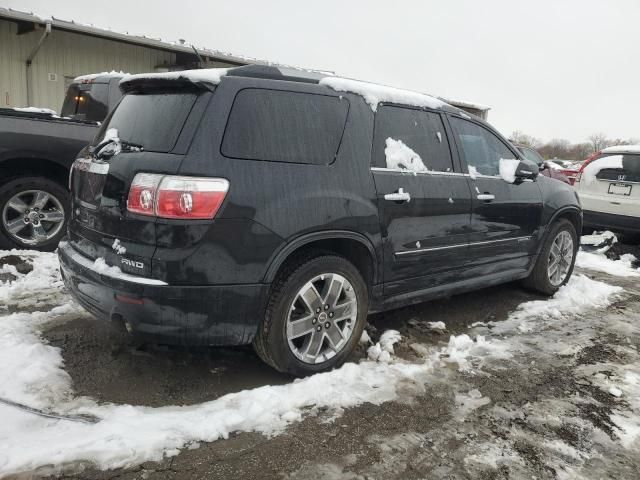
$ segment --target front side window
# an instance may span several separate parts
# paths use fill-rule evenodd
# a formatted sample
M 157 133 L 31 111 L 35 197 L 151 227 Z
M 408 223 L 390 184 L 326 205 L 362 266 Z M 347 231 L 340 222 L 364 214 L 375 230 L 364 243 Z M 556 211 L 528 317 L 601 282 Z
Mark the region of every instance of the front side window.
M 475 123 L 456 117 L 450 117 L 451 122 L 458 145 L 460 149 L 460 153 L 468 165 L 470 173 L 475 169 L 477 173 L 490 176 L 500 176 L 500 159 L 514 159 L 515 155 L 495 134 Z
M 373 151 L 373 160 L 374 166 L 415 171 L 453 172 L 453 165 L 449 145 L 442 120 L 439 114 L 410 108 L 386 105 L 380 105 L 377 110 L 375 121 L 375 129 Z
M 284 91 L 249 88 L 240 91 L 236 97 L 230 113 L 221 148 L 222 154 L 227 157 L 242 159 L 311 164 L 331 164 L 336 157 L 346 122 L 349 106 L 348 99 L 330 96 Z
M 530 148 L 526 147 L 519 147 L 520 152 L 522 153 L 525 158 L 531 161 L 532 161 L 540 166 L 544 164 L 544 159 L 534 150 Z

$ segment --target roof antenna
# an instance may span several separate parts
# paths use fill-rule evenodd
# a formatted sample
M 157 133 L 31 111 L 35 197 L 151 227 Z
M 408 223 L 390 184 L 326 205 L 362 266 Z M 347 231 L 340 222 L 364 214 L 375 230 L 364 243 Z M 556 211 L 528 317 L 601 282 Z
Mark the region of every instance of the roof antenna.
M 200 67 L 201 68 L 203 67 L 205 62 L 194 45 L 192 43 L 191 46 L 193 50 L 198 58 L 199 59 Z

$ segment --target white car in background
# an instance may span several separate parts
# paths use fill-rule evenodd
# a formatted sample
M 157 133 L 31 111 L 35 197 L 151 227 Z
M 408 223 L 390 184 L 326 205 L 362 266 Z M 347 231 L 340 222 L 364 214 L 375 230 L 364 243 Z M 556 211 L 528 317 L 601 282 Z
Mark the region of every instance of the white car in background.
M 577 175 L 574 187 L 578 193 L 584 213 L 584 228 L 589 229 L 606 229 L 626 233 L 640 233 L 640 145 L 626 145 L 606 148 L 595 154 L 584 162 Z

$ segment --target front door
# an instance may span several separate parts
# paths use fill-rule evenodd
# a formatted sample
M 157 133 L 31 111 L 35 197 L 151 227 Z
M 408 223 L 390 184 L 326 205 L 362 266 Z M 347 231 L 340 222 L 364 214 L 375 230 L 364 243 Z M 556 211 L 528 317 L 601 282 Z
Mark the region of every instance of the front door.
M 468 249 L 467 245 L 470 228 L 471 194 L 464 174 L 454 165 L 448 139 L 441 114 L 419 109 L 387 105 L 379 105 L 376 115 L 373 151 L 373 173 L 376 186 L 384 249 L 384 291 L 386 296 L 424 289 L 452 281 L 451 274 L 464 263 Z
M 491 273 L 510 270 L 526 270 L 535 254 L 543 207 L 541 192 L 536 182 L 528 181 L 512 183 L 501 176 L 501 160 L 504 171 L 510 160 L 518 159 L 518 156 L 510 146 L 492 131 L 479 123 L 455 116 L 449 116 L 458 150 L 463 163 L 468 167 L 473 209 L 469 239 L 472 264 L 477 265 L 491 264 Z

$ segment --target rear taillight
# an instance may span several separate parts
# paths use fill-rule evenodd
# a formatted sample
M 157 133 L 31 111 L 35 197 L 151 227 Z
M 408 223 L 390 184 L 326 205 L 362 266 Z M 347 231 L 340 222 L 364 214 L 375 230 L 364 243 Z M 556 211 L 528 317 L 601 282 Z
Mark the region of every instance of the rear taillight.
M 139 214 L 175 219 L 211 219 L 216 215 L 228 192 L 229 182 L 225 179 L 215 178 L 176 176 L 140 173 L 135 176 L 130 188 L 127 203 L 128 211 Z

